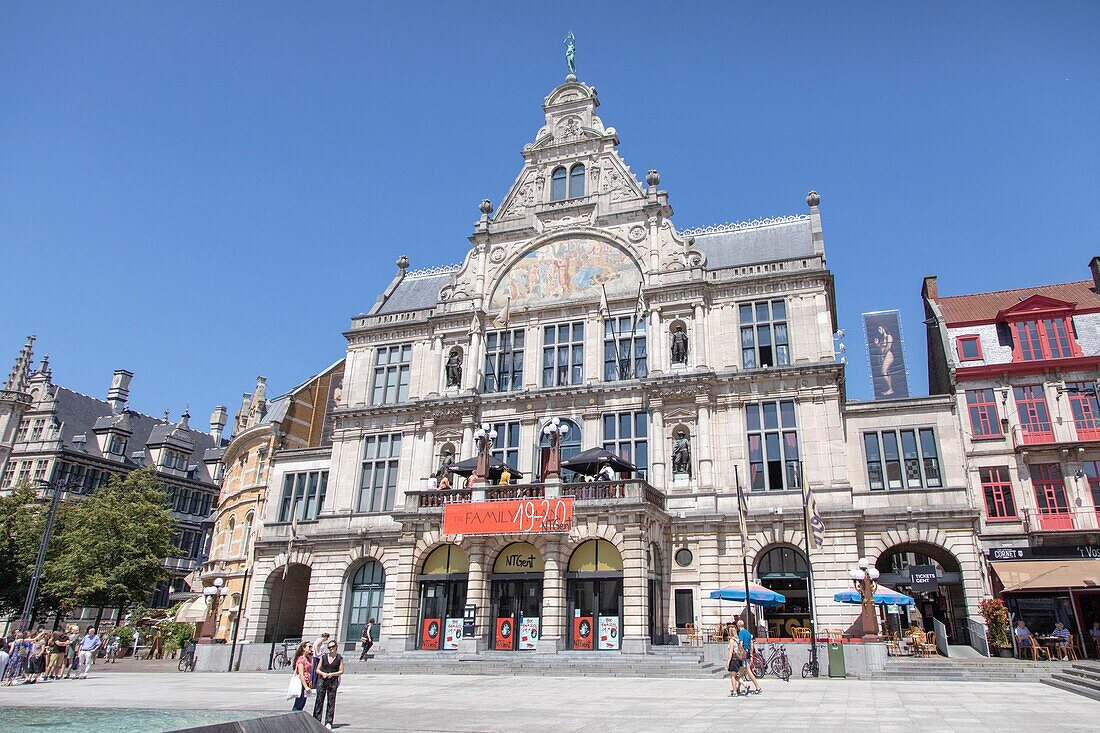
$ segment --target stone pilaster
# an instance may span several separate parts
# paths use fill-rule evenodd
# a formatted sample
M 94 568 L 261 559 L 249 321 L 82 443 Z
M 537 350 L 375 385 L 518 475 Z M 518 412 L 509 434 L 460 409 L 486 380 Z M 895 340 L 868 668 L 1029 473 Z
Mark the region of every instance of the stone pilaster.
M 556 548 L 545 552 L 545 564 L 543 578 L 543 594 L 540 627 L 540 634 L 536 649 L 540 653 L 555 653 L 565 648 L 565 637 L 566 591 L 565 572 L 569 557 Z
M 638 532 L 633 532 L 625 539 L 622 553 L 623 561 L 623 614 L 622 651 L 629 653 L 642 653 L 648 651 L 649 643 L 648 622 L 648 570 L 646 560 L 646 546 L 643 536 Z
M 705 393 L 696 395 L 697 419 L 697 450 L 699 473 L 699 483 L 701 488 L 711 488 L 714 484 L 714 475 L 712 465 L 713 459 L 711 447 L 710 408 L 711 399 L 710 395 Z
M 707 339 L 705 317 L 705 307 L 703 301 L 695 301 L 693 305 L 693 323 L 692 340 L 689 347 L 694 353 L 694 366 L 698 368 L 707 368 Z

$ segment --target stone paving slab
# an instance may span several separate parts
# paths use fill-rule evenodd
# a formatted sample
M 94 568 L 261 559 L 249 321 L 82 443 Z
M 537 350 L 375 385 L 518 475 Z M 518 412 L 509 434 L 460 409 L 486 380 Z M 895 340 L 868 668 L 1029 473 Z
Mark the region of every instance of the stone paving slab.
M 341 685 L 336 718 L 337 730 L 395 733 L 563 733 L 597 731 L 612 733 L 682 733 L 742 729 L 781 733 L 792 731 L 880 733 L 1010 731 L 1094 731 L 1100 715 L 1100 703 L 1040 684 L 905 682 L 869 680 L 764 680 L 765 692 L 759 696 L 730 698 L 727 681 L 640 678 L 486 677 L 431 675 L 360 675 L 348 676 Z M 0 721 L 5 706 L 126 707 L 181 709 L 288 710 L 285 691 L 289 675 L 256 673 L 95 674 L 89 680 L 0 688 Z

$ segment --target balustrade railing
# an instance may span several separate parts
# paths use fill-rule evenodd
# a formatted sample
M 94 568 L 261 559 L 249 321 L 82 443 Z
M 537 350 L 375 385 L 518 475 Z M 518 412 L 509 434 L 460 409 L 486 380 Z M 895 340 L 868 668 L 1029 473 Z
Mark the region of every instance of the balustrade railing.
M 1028 508 L 1024 510 L 1025 524 L 1027 531 L 1069 531 L 1092 530 L 1100 529 L 1100 508 L 1094 507 L 1079 507 L 1040 509 Z
M 462 503 L 474 501 L 479 493 L 486 501 L 542 498 L 547 495 L 547 486 L 553 487 L 561 497 L 572 497 L 578 502 L 626 502 L 647 503 L 662 509 L 666 506 L 665 495 L 642 479 L 627 479 L 623 480 L 575 483 L 522 483 L 461 489 L 406 491 L 406 509 L 439 508 L 449 503 Z

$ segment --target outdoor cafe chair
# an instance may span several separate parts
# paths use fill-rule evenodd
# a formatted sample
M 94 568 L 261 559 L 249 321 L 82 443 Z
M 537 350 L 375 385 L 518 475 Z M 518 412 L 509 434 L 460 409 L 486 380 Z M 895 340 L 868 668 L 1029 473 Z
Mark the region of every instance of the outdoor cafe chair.
M 1067 640 L 1066 649 L 1067 661 L 1078 661 L 1078 656 L 1076 652 L 1076 642 L 1074 636 L 1070 635 Z
M 792 638 L 797 639 L 809 639 L 810 635 L 810 629 L 805 627 L 793 627 L 792 630 Z

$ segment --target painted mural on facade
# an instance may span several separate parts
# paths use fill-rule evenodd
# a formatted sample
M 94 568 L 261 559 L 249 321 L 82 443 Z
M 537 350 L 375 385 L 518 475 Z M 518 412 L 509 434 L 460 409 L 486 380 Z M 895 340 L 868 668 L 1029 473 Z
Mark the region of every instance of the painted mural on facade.
M 502 306 L 510 297 L 511 307 L 524 306 L 535 307 L 565 302 L 600 300 L 602 287 L 610 298 L 635 295 L 641 277 L 638 268 L 627 254 L 615 247 L 598 241 L 576 239 L 551 243 L 523 255 L 502 278 L 493 298 L 493 305 Z

